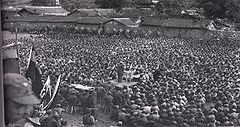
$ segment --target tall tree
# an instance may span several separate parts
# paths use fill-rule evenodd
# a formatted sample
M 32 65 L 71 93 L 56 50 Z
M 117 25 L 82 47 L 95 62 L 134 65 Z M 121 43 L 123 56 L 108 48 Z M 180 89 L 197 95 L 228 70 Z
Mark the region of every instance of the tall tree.
M 177 0 L 160 0 L 157 5 L 156 7 L 157 13 L 164 13 L 168 15 L 172 15 L 181 13 L 182 7 L 181 3 Z
M 205 15 L 209 18 L 227 18 L 231 20 L 237 20 L 235 19 L 239 17 L 238 16 L 240 11 L 239 10 L 239 4 L 236 3 L 239 1 L 231 0 L 197 0 L 199 7 L 203 8 L 205 12 Z
M 117 9 L 123 7 L 125 2 L 123 1 L 125 0 L 95 0 L 95 4 L 100 6 L 100 8 L 113 8 Z

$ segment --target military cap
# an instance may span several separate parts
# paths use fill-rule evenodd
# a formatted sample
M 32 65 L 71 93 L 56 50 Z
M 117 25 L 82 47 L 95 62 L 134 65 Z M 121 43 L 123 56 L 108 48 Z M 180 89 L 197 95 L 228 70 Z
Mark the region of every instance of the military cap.
M 16 103 L 24 105 L 32 105 L 39 104 L 40 102 L 34 94 L 32 90 L 32 87 L 27 79 L 19 74 L 12 73 L 8 73 L 3 76 L 4 88 L 5 98 L 14 101 Z

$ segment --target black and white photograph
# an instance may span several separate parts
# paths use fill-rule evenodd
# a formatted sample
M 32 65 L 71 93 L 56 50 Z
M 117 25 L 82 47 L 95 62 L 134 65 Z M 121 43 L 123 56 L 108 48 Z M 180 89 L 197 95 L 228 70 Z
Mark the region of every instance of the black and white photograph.
M 5 127 L 217 127 L 240 126 L 240 0 L 1 0 L 2 45 L 1 50 L 3 70 L 4 105 Z

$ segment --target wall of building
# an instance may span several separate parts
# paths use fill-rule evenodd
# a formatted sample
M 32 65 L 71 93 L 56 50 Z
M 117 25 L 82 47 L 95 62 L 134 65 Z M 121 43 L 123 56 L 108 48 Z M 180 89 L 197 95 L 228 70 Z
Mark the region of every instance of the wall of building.
M 207 39 L 211 39 L 211 32 L 210 30 L 198 29 L 177 28 L 173 28 L 167 27 L 169 28 L 164 28 L 160 26 L 145 26 L 134 28 L 128 27 L 122 24 L 115 21 L 111 21 L 107 23 L 102 25 L 98 24 L 88 24 L 69 22 L 43 22 L 39 21 L 31 22 L 26 22 L 23 21 L 19 22 L 13 22 L 13 24 L 20 24 L 19 27 L 27 27 L 31 28 L 38 27 L 44 27 L 48 26 L 51 27 L 55 26 L 64 27 L 62 26 L 70 27 L 74 27 L 78 30 L 82 30 L 81 29 L 82 26 L 85 30 L 90 29 L 90 31 L 96 31 L 102 28 L 105 29 L 102 31 L 113 33 L 119 33 L 120 29 L 124 30 L 123 31 L 122 33 L 126 33 L 125 32 L 128 28 L 130 31 L 128 34 L 136 36 L 139 35 L 145 35 L 149 36 L 154 35 L 163 36 L 171 38 L 179 37 L 180 38 L 192 38 L 201 39 L 199 38 Z M 4 30 L 9 29 L 10 29 L 11 25 L 11 21 L 7 21 L 9 22 L 3 22 L 2 26 Z M 114 30 L 114 29 L 118 31 L 114 31 Z M 105 30 L 108 29 L 107 31 Z
M 94 24 L 96 25 L 86 24 L 78 24 L 80 23 L 76 24 L 76 29 L 79 31 L 81 31 L 81 27 L 85 29 L 84 30 L 90 29 L 88 30 L 92 31 L 94 29 L 98 30 L 99 28 L 100 30 L 100 25 Z
M 3 22 L 3 29 L 5 30 L 9 30 L 11 26 L 11 23 L 12 23 L 12 26 L 16 26 L 20 28 L 26 27 L 29 28 L 34 28 L 39 27 L 37 28 L 49 26 L 51 28 L 55 26 L 62 27 L 74 27 L 75 25 L 75 23 L 65 22 L 60 22 L 56 23 L 50 22 L 34 22 L 24 21 L 20 21 L 22 22 Z
M 114 32 L 116 32 L 114 30 L 120 31 L 118 30 L 123 29 L 124 30 L 128 29 L 128 27 L 118 22 L 114 21 L 110 21 L 104 24 L 103 25 L 103 26 L 106 31 L 107 32 L 111 32 L 109 33 Z

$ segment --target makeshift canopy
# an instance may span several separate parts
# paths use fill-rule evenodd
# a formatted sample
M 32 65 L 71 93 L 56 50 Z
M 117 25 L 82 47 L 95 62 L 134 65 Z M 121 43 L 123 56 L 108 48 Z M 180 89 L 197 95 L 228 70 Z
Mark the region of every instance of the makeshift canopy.
M 95 87 L 90 87 L 79 84 L 72 84 L 70 85 L 77 89 L 86 90 L 95 90 Z

